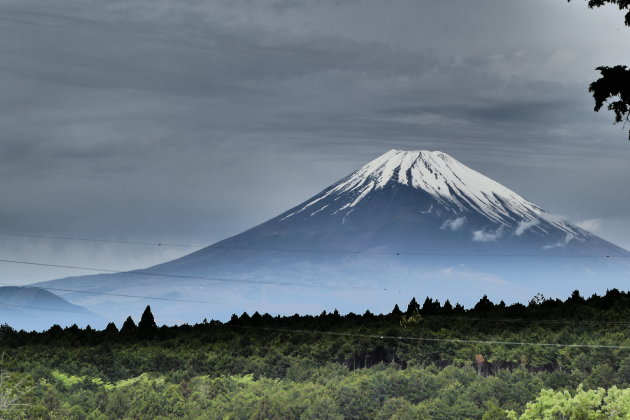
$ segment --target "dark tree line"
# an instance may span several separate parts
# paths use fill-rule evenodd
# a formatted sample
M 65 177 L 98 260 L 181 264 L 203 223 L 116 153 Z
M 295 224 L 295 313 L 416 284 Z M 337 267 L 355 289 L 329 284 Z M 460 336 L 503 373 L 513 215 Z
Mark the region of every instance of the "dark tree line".
M 59 418 L 82 419 L 139 418 L 225 418 L 349 419 L 370 418 L 505 419 L 509 410 L 522 414 L 528 401 L 536 400 L 543 389 L 581 393 L 602 388 L 617 396 L 614 386 L 630 387 L 630 294 L 614 289 L 601 296 L 584 297 L 577 291 L 564 300 L 536 296 L 526 304 L 494 302 L 485 296 L 470 308 L 430 298 L 412 300 L 402 309 L 397 305 L 388 313 L 342 314 L 336 310 L 315 315 L 275 316 L 256 312 L 234 315 L 228 322 L 206 321 L 193 325 L 158 326 L 148 306 L 137 323 L 129 316 L 120 329 L 111 322 L 103 331 L 86 328 L 54 326 L 45 332 L 16 331 L 7 325 L 0 327 L 0 352 L 4 353 L 3 367 L 10 370 L 8 386 L 0 387 L 0 393 L 19 388 L 24 405 L 9 414 L 0 412 L 2 418 Z M 539 346 L 535 343 L 581 344 L 585 347 Z M 555 393 L 553 399 L 566 395 Z

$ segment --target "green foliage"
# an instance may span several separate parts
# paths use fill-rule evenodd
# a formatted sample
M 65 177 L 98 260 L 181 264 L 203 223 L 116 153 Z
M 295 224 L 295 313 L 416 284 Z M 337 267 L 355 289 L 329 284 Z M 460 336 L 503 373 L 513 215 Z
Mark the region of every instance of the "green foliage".
M 20 417 L 28 410 L 28 402 L 32 389 L 32 380 L 30 376 L 26 374 L 21 374 L 5 371 L 3 367 L 0 373 L 0 418 Z
M 627 387 L 630 380 L 630 351 L 624 348 L 565 347 L 509 344 L 535 343 L 600 344 L 630 346 L 626 320 L 630 315 L 630 294 L 610 290 L 605 296 L 582 297 L 576 292 L 564 302 L 538 296 L 527 305 L 494 304 L 485 297 L 467 312 L 459 305 L 441 305 L 438 300 L 426 299 L 422 308 L 414 299 L 405 314 L 395 309 L 389 315 L 322 313 L 318 316 L 274 317 L 260 314 L 235 316 L 227 323 L 214 321 L 193 325 L 153 328 L 149 308 L 137 327 L 130 317 L 119 333 L 113 325 L 101 331 L 54 327 L 43 333 L 17 332 L 5 326 L 0 347 L 5 353 L 4 365 L 11 368 L 2 392 L 19 389 L 20 405 L 0 414 L 4 418 L 135 419 L 153 418 L 216 419 L 266 418 L 271 419 L 408 419 L 416 418 L 493 420 L 511 418 L 585 418 L 599 412 L 606 418 L 624 418 L 627 414 L 629 397 Z M 140 334 L 144 324 L 152 334 Z
M 534 402 L 528 403 L 526 408 L 522 415 L 518 416 L 512 411 L 508 413 L 508 419 L 513 420 L 528 420 L 541 419 L 545 420 L 560 419 L 592 419 L 596 420 L 613 419 L 627 419 L 630 415 L 630 389 L 621 390 L 614 386 L 607 391 L 602 388 L 590 390 L 584 390 L 581 385 L 574 394 L 567 391 L 555 391 L 544 388 Z

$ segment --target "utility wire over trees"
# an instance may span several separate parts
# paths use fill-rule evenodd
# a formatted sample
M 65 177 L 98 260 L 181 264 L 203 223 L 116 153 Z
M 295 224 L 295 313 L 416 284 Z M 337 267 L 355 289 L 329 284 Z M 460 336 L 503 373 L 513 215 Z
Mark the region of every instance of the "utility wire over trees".
M 20 410 L 29 405 L 23 401 L 32 389 L 26 382 L 26 376 L 19 377 L 12 373 L 5 370 L 4 365 L 4 354 L 0 358 L 0 418 L 11 418 L 7 416 L 15 416 L 19 415 Z
M 630 70 L 627 66 L 621 65 L 617 65 L 612 67 L 602 66 L 596 68 L 600 73 L 602 77 L 589 85 L 589 92 L 593 94 L 595 102 L 594 110 L 597 112 L 607 103 L 607 109 L 611 111 L 615 114 L 615 123 L 623 122 L 624 128 L 626 123 L 630 122 Z M 588 0 L 588 7 L 592 9 L 611 4 L 616 6 L 621 10 L 627 10 L 624 22 L 626 26 L 630 26 L 630 0 Z M 629 141 L 630 139 L 630 130 L 629 132 Z

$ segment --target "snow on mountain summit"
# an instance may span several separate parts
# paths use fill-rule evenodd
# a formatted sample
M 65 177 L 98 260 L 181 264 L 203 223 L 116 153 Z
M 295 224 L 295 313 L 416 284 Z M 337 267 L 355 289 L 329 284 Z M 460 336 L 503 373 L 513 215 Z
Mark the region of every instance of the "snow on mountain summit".
M 511 226 L 515 229 L 527 225 L 531 226 L 544 221 L 571 235 L 581 236 L 586 233 L 550 214 L 499 183 L 466 166 L 447 154 L 439 151 L 405 151 L 392 149 L 359 169 L 322 192 L 299 208 L 284 216 L 283 220 L 308 211 L 311 216 L 325 210 L 334 213 L 344 212 L 348 215 L 371 193 L 395 184 L 401 185 L 426 192 L 440 205 L 454 215 L 464 215 L 471 212 L 478 212 L 491 221 L 505 227 Z

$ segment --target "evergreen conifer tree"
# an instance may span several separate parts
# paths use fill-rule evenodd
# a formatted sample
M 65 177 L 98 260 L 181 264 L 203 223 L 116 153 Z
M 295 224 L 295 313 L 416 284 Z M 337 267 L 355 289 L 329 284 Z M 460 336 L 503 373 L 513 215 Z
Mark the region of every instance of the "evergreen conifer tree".
M 420 306 L 416 300 L 414 296 L 409 304 L 407 309 L 406 311 L 406 315 L 410 315 L 419 314 L 421 309 Z
M 115 336 L 117 335 L 119 331 L 115 323 L 111 322 L 110 322 L 103 331 L 106 336 L 111 337 Z
M 444 304 L 442 308 L 442 312 L 448 315 L 452 314 L 453 312 L 453 307 L 449 300 L 447 299 Z
M 142 315 L 141 319 L 138 325 L 138 332 L 140 338 L 147 339 L 155 337 L 158 328 L 153 315 L 149 306 L 148 305 Z
M 396 304 L 393 309 L 391 313 L 391 315 L 402 315 L 402 312 L 397 304 Z
M 130 336 L 134 336 L 137 332 L 137 327 L 130 315 L 125 321 L 122 326 L 120 332 L 123 335 L 128 337 Z

